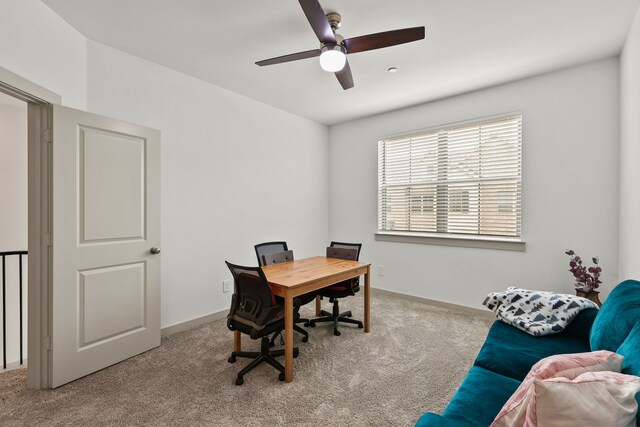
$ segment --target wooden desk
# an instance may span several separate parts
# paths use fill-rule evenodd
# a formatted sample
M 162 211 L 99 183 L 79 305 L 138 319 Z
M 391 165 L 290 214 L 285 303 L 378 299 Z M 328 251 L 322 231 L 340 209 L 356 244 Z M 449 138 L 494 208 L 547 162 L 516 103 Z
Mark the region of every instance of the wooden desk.
M 273 293 L 285 299 L 285 382 L 291 382 L 293 378 L 293 299 L 297 296 L 329 286 L 342 281 L 364 275 L 364 332 L 370 332 L 370 264 L 362 264 L 356 261 L 352 261 L 318 256 L 294 261 L 270 265 L 263 267 L 263 271 L 272 287 Z M 234 331 L 234 351 L 240 351 L 240 332 Z

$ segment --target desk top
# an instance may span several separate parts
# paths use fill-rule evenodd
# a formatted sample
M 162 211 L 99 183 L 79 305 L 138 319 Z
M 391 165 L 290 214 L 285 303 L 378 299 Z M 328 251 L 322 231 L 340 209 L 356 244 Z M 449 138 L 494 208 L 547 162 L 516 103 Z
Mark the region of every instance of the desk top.
M 371 264 L 365 264 L 355 261 L 317 256 L 308 258 L 264 266 L 262 269 L 270 283 L 276 285 L 289 288 L 296 287 L 341 275 L 348 272 L 354 272 L 360 269 L 365 269 Z

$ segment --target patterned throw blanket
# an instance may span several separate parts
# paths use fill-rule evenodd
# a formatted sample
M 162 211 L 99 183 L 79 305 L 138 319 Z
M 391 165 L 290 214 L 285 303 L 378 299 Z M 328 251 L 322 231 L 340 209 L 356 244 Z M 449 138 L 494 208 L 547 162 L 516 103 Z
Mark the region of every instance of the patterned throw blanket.
M 495 313 L 498 319 L 534 336 L 540 336 L 553 334 L 561 332 L 575 317 L 581 310 L 589 308 L 599 308 L 596 304 L 588 299 L 572 295 L 522 289 L 510 287 L 505 291 L 490 293 L 482 303 Z

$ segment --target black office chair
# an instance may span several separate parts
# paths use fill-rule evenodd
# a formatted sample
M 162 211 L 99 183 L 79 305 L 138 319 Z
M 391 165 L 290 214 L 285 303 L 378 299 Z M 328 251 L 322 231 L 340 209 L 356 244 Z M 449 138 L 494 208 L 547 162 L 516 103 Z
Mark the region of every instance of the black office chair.
M 351 311 L 340 313 L 339 308 L 339 299 L 354 295 L 360 290 L 358 277 L 341 282 L 319 290 L 317 294 L 328 298 L 333 305 L 332 314 L 321 309 L 321 317 L 310 320 L 310 326 L 315 327 L 316 323 L 325 322 L 333 322 L 334 335 L 338 336 L 341 334 L 338 328 L 338 322 L 354 324 L 363 329 L 363 322 L 351 318 L 352 314 Z M 353 243 L 331 242 L 331 246 L 327 248 L 326 256 L 328 257 L 352 260 L 358 260 L 362 244 Z
M 259 266 L 264 266 L 263 256 L 275 253 L 284 252 L 288 251 L 287 243 L 284 241 L 276 241 L 272 242 L 267 242 L 258 244 L 254 246 Z
M 258 244 L 254 246 L 259 266 L 263 266 L 271 264 L 275 262 L 281 262 L 294 259 L 293 252 L 288 250 L 287 242 L 282 241 L 276 241 L 272 242 L 267 242 Z M 309 326 L 309 319 L 303 318 L 299 318 L 294 324 L 294 330 L 303 335 L 302 342 L 308 342 L 308 332 L 297 325 L 295 323 L 302 323 L 306 326 Z M 311 292 L 297 297 L 300 301 L 301 306 L 309 303 L 315 300 L 316 292 Z M 271 346 L 273 346 L 278 333 L 271 338 Z M 279 299 L 280 297 L 275 297 Z
M 235 363 L 238 356 L 255 359 L 238 373 L 235 384 L 241 386 L 244 382 L 243 376 L 265 361 L 280 372 L 278 380 L 284 381 L 284 366 L 274 358 L 284 355 L 284 349 L 269 351 L 269 335 L 284 330 L 284 305 L 277 302 L 260 267 L 244 267 L 226 262 L 234 278 L 234 291 L 230 311 L 227 317 L 227 325 L 230 330 L 237 331 L 248 335 L 253 339 L 261 338 L 261 352 L 233 351 L 228 359 L 228 363 Z M 294 315 L 298 316 L 299 301 L 294 298 Z M 294 357 L 298 356 L 299 350 L 294 347 Z

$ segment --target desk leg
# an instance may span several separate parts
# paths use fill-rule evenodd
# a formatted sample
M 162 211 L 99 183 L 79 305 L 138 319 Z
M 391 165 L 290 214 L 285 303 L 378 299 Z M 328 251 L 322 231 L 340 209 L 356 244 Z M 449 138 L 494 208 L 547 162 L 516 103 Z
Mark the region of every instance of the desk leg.
M 293 298 L 288 291 L 285 295 L 285 364 L 284 362 L 285 370 L 285 380 L 288 384 L 293 380 L 293 350 L 294 346 L 293 333 L 293 319 L 294 315 L 293 310 Z
M 321 298 L 318 294 L 315 299 L 315 303 L 316 317 L 320 317 L 321 315 Z
M 241 335 L 240 331 L 234 331 L 234 352 L 238 352 L 241 351 Z
M 364 303 L 364 332 L 370 332 L 370 267 L 367 267 L 367 270 L 365 274 Z

